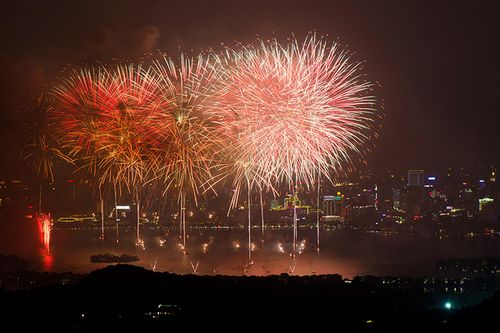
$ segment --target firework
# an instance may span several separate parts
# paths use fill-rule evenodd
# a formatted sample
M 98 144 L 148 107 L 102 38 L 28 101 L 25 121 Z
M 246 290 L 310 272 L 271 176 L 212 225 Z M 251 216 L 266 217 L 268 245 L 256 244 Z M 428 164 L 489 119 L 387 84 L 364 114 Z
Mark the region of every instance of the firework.
M 251 219 L 252 190 L 258 189 L 260 195 L 262 234 L 264 240 L 263 190 L 276 193 L 279 186 L 286 184 L 295 198 L 298 184 L 311 188 L 317 183 L 319 209 L 320 181 L 322 177 L 332 180 L 342 169 L 350 166 L 353 160 L 364 155 L 375 125 L 376 101 L 372 94 L 372 84 L 365 80 L 360 63 L 352 62 L 350 54 L 339 47 L 310 34 L 302 43 L 292 39 L 283 44 L 273 40 L 233 49 L 229 48 L 219 55 L 211 53 L 192 58 L 181 55 L 178 65 L 166 56 L 149 66 L 131 65 L 102 66 L 72 70 L 51 92 L 57 102 L 51 114 L 60 131 L 58 137 L 81 168 L 96 178 L 102 203 L 101 187 L 109 184 L 121 191 L 123 187 L 134 194 L 137 204 L 137 240 L 139 244 L 139 192 L 146 183 L 153 184 L 163 192 L 174 191 L 178 199 L 182 251 L 186 250 L 186 208 L 188 197 L 196 204 L 200 195 L 212 190 L 222 180 L 230 177 L 234 190 L 229 209 L 236 207 L 242 190 L 246 188 L 248 213 L 248 258 L 252 264 Z M 294 199 L 294 256 L 297 249 L 297 207 Z M 317 219 L 317 246 L 319 250 L 319 213 Z
M 154 70 L 161 87 L 161 95 L 168 105 L 162 112 L 161 117 L 156 117 L 156 125 L 160 132 L 161 141 L 157 150 L 156 169 L 164 183 L 165 191 L 172 188 L 176 191 L 180 208 L 180 230 L 182 230 L 183 247 L 186 247 L 186 201 L 188 196 L 197 204 L 198 197 L 202 191 L 213 189 L 213 181 L 218 178 L 212 172 L 217 154 L 225 143 L 214 136 L 213 124 L 204 115 L 211 106 L 208 102 L 209 90 L 215 81 L 216 68 L 210 64 L 210 57 L 200 56 L 196 59 L 186 58 L 181 55 L 180 66 L 176 66 L 170 58 L 166 57 L 159 61 L 155 62 Z
M 301 44 L 294 40 L 283 46 L 275 41 L 228 51 L 226 58 L 227 68 L 224 73 L 224 85 L 220 97 L 226 107 L 212 109 L 220 119 L 221 130 L 237 148 L 239 160 L 246 161 L 244 168 L 251 177 L 268 185 L 282 181 L 299 182 L 311 186 L 315 181 L 315 176 L 318 172 L 329 178 L 332 170 L 336 171 L 343 163 L 350 162 L 352 153 L 361 153 L 374 113 L 375 99 L 369 93 L 373 85 L 363 80 L 358 63 L 351 64 L 348 53 L 339 50 L 338 45 L 329 46 L 326 41 L 310 36 Z
M 372 84 L 364 80 L 359 63 L 351 63 L 349 54 L 341 50 L 337 44 L 331 45 L 311 34 L 301 43 L 295 40 L 282 45 L 276 41 L 262 42 L 255 46 L 249 46 L 238 49 L 227 49 L 222 58 L 225 69 L 221 75 L 222 88 L 217 93 L 216 98 L 220 107 L 209 110 L 220 122 L 219 135 L 227 138 L 233 163 L 233 179 L 236 190 L 231 205 L 235 206 L 242 183 L 246 182 L 249 201 L 251 188 L 255 186 L 273 188 L 285 181 L 294 192 L 298 183 L 312 187 L 320 175 L 329 178 L 352 161 L 352 156 L 361 156 L 369 135 L 375 112 L 375 98 L 371 96 Z M 297 234 L 297 212 L 294 208 L 294 253 Z
M 53 94 L 57 102 L 52 116 L 60 129 L 60 135 L 70 153 L 80 163 L 80 168 L 85 170 L 98 179 L 99 189 L 105 184 L 112 184 L 120 190 L 124 187 L 135 194 L 137 206 L 137 238 L 139 242 L 139 189 L 146 181 L 149 170 L 151 155 L 157 145 L 154 119 L 165 106 L 165 101 L 160 96 L 158 85 L 148 70 L 144 70 L 141 65 L 117 65 L 111 68 L 99 67 L 72 71 L 61 84 L 54 87 Z
M 50 213 L 48 214 L 38 214 L 35 216 L 35 220 L 37 224 L 40 241 L 41 242 L 44 253 L 44 255 L 49 256 L 50 256 L 50 241 L 51 231 L 52 225 L 50 217 Z
M 54 164 L 58 161 L 72 162 L 71 158 L 65 154 L 61 148 L 61 143 L 54 130 L 53 125 L 50 120 L 50 116 L 53 106 L 52 100 L 45 94 L 42 93 L 38 95 L 30 95 L 26 100 L 22 116 L 27 124 L 26 130 L 19 145 L 19 156 L 23 162 L 33 169 L 40 182 L 39 187 L 38 215 L 42 213 L 42 186 L 45 181 L 54 182 Z

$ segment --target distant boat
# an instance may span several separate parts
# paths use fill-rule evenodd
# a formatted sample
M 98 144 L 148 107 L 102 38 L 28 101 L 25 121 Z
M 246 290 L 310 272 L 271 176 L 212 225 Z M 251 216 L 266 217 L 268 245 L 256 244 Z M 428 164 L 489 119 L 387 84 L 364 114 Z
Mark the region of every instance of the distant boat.
M 101 254 L 91 255 L 89 260 L 93 263 L 122 263 L 139 261 L 139 258 L 136 256 L 128 255 L 124 254 L 120 255 L 115 255 L 107 253 L 105 254 Z

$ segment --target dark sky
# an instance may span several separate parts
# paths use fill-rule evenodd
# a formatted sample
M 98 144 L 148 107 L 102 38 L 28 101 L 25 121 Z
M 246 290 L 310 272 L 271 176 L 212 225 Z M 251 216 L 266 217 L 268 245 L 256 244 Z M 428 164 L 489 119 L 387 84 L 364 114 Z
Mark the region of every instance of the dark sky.
M 340 3 L 332 1 L 244 1 L 29 1 L 16 0 L 2 3 L 0 45 L 0 123 L 2 147 L 6 147 L 16 130 L 12 115 L 24 92 L 50 83 L 65 65 L 83 62 L 108 61 L 113 57 L 134 59 L 144 53 L 160 49 L 174 55 L 179 48 L 196 51 L 226 43 L 255 41 L 256 36 L 285 38 L 292 33 L 301 38 L 312 30 L 340 42 L 354 52 L 356 60 L 365 61 L 369 79 L 381 83 L 378 93 L 383 101 L 385 117 L 376 147 L 369 157 L 369 165 L 373 168 L 399 167 L 406 168 L 421 167 L 428 168 L 469 165 L 481 162 L 498 162 L 500 137 L 498 100 L 499 54 L 499 5 L 494 2 L 422 1 L 347 1 Z M 4 162 L 0 171 L 6 174 L 8 167 Z

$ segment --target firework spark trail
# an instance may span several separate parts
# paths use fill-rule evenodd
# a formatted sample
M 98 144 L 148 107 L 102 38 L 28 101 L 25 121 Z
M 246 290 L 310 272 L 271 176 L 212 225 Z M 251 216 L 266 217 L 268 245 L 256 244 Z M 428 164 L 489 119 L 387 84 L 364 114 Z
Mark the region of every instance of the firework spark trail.
M 301 45 L 295 41 L 284 47 L 276 42 L 262 43 L 255 47 L 247 47 L 230 53 L 221 98 L 226 105 L 213 111 L 221 118 L 221 129 L 228 138 L 233 140 L 234 151 L 239 152 L 240 160 L 245 161 L 254 177 L 262 179 L 269 185 L 285 180 L 292 183 L 296 176 L 297 181 L 310 186 L 314 183 L 316 170 L 330 178 L 330 172 L 349 161 L 352 152 L 360 153 L 363 142 L 368 139 L 366 133 L 370 126 L 375 100 L 367 94 L 371 88 L 371 83 L 363 82 L 359 72 L 359 64 L 350 65 L 348 55 L 335 45 L 328 49 L 326 42 L 310 37 Z
M 218 68 L 211 63 L 211 57 L 186 58 L 181 54 L 180 66 L 176 66 L 172 60 L 165 56 L 154 64 L 153 68 L 157 81 L 161 83 L 161 96 L 170 107 L 163 110 L 161 117 L 156 117 L 156 126 L 160 131 L 161 140 L 156 159 L 156 172 L 164 183 L 164 192 L 172 188 L 177 192 L 180 215 L 180 227 L 184 249 L 186 246 L 186 202 L 189 196 L 197 206 L 198 197 L 201 193 L 213 189 L 218 177 L 212 173 L 219 152 L 225 143 L 216 137 L 213 129 L 214 125 L 206 116 L 206 110 L 212 107 L 209 101 L 209 91 L 215 83 L 216 72 Z
M 59 127 L 61 140 L 82 169 L 97 178 L 99 185 L 111 184 L 121 191 L 123 186 L 134 195 L 139 210 L 139 191 L 147 181 L 163 188 L 163 194 L 170 190 L 175 191 L 178 198 L 184 249 L 186 245 L 186 203 L 189 197 L 197 204 L 198 195 L 214 189 L 221 180 L 231 177 L 234 190 L 229 209 L 237 206 L 239 193 L 246 187 L 249 211 L 252 189 L 269 190 L 276 194 L 278 186 L 286 183 L 295 196 L 299 183 L 310 188 L 323 177 L 331 180 L 344 168 L 349 168 L 353 158 L 362 157 L 372 136 L 377 104 L 371 93 L 372 85 L 364 79 L 361 64 L 351 62 L 350 54 L 339 47 L 310 34 L 303 42 L 292 40 L 284 44 L 275 41 L 262 41 L 255 45 L 226 50 L 220 54 L 201 55 L 196 58 L 181 57 L 178 65 L 166 56 L 151 66 L 131 65 L 101 66 L 74 70 L 51 91 L 56 102 L 51 115 Z M 294 250 L 297 236 L 297 208 L 294 200 Z M 249 237 L 249 261 L 251 261 L 250 210 L 248 215 Z M 137 213 L 137 237 L 139 242 L 139 212 Z
M 51 222 L 50 213 L 48 214 L 36 214 L 35 218 L 38 228 L 39 235 L 42 246 L 43 247 L 44 255 L 50 256 L 50 245 L 51 227 Z
M 319 175 L 329 178 L 351 162 L 351 157 L 362 155 L 369 137 L 376 109 L 376 99 L 370 95 L 373 85 L 363 79 L 360 63 L 351 63 L 349 54 L 341 50 L 337 44 L 330 45 L 324 40 L 310 34 L 302 44 L 295 40 L 282 45 L 276 41 L 261 42 L 257 45 L 227 50 L 221 57 L 225 68 L 220 77 L 223 87 L 215 96 L 218 107 L 208 111 L 220 122 L 219 135 L 226 137 L 230 148 L 229 154 L 233 160 L 233 183 L 236 190 L 231 202 L 231 207 L 236 206 L 242 183 L 246 180 L 250 187 L 260 183 L 272 189 L 285 181 L 294 192 L 299 183 L 311 188 Z M 297 220 L 296 207 L 294 204 L 294 239 L 296 238 Z
M 80 165 L 80 169 L 85 171 L 97 178 L 99 185 L 112 184 L 121 191 L 123 186 L 130 191 L 134 191 L 138 210 L 140 205 L 138 192 L 145 182 L 150 170 L 149 158 L 157 145 L 156 127 L 152 125 L 159 109 L 163 109 L 165 101 L 160 96 L 158 82 L 154 80 L 149 69 L 145 69 L 140 65 L 117 65 L 111 68 L 101 67 L 74 70 L 58 85 L 53 88 L 52 92 L 56 102 L 52 116 L 53 121 L 59 125 L 61 136 L 71 154 Z M 137 216 L 137 239 L 140 240 L 139 227 L 139 216 Z
M 109 73 L 102 68 L 92 68 L 88 69 L 75 69 L 59 84 L 52 88 L 52 94 L 55 101 L 55 105 L 51 114 L 52 122 L 57 124 L 58 134 L 65 147 L 69 150 L 69 154 L 75 158 L 81 169 L 88 171 L 91 175 L 96 176 L 101 173 L 98 166 L 100 159 L 97 138 L 100 132 L 100 120 L 102 111 L 100 107 L 100 101 L 103 96 L 101 92 L 102 82 L 107 80 Z M 104 225 L 102 189 L 102 182 L 98 180 L 99 195 L 101 207 L 101 233 L 100 238 L 104 239 Z

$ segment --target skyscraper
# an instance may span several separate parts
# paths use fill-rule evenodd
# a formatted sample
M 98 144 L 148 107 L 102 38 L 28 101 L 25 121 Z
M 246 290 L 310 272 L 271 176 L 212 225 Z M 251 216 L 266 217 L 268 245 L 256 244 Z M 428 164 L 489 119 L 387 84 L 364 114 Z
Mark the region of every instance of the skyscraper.
M 407 186 L 412 186 L 423 187 L 424 185 L 424 170 L 408 170 L 408 173 Z
M 323 211 L 324 217 L 341 217 L 345 214 L 343 212 L 344 206 L 343 208 L 344 200 L 344 196 L 339 193 L 336 194 L 338 195 L 327 195 L 323 197 Z
M 392 209 L 396 211 L 399 211 L 401 208 L 401 191 L 402 190 L 393 188 L 392 190 L 393 196 L 393 205 Z

